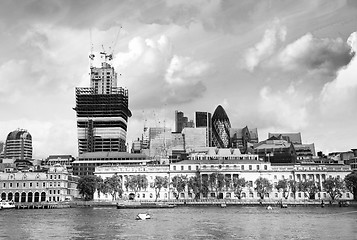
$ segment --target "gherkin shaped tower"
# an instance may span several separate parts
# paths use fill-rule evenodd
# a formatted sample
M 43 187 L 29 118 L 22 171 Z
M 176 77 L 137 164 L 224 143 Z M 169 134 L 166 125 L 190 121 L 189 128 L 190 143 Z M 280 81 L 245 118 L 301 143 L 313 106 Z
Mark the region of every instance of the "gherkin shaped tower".
M 228 117 L 225 111 L 221 105 L 219 105 L 216 109 L 212 117 L 212 143 L 214 147 L 223 148 L 229 148 L 230 144 L 230 131 L 231 125 Z

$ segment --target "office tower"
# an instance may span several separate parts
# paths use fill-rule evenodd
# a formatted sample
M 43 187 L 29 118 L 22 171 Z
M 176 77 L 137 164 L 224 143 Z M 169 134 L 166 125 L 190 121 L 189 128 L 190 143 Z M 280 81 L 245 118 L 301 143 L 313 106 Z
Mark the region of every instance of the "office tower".
M 126 138 L 128 118 L 132 116 L 128 106 L 128 90 L 121 87 L 117 87 L 117 74 L 112 66 L 108 62 L 103 62 L 100 68 L 95 67 L 91 67 L 90 80 L 90 87 L 76 87 L 76 107 L 73 109 L 76 111 L 78 135 L 78 149 L 79 153 L 94 152 L 126 152 Z
M 10 132 L 7 137 L 5 147 L 5 158 L 19 159 L 22 160 L 26 159 L 28 160 L 32 159 L 32 137 L 28 131 L 23 129 L 17 129 L 17 130 Z
M 207 132 L 206 128 L 202 127 L 200 128 L 187 128 L 183 129 L 182 134 L 184 135 L 185 147 L 187 153 L 189 153 L 198 148 L 207 147 L 208 147 L 208 143 L 207 141 L 208 137 L 207 136 Z
M 207 112 L 196 112 L 195 115 L 196 128 L 202 128 L 202 127 L 206 128 L 207 132 L 206 131 L 207 143 L 207 147 L 211 147 L 212 145 L 212 117 L 211 113 Z
M 193 120 L 188 120 L 188 117 L 185 117 L 183 112 L 175 110 L 175 132 L 182 132 L 183 129 L 187 127 L 188 128 L 192 128 L 194 127 L 194 123 Z
M 230 131 L 231 125 L 228 117 L 225 111 L 221 105 L 219 105 L 216 109 L 212 117 L 212 143 L 214 147 L 223 148 L 229 148 L 230 146 Z
M 171 130 L 170 128 L 162 127 L 155 127 L 153 128 L 149 128 L 149 136 L 150 142 L 149 144 L 150 148 L 150 152 L 149 156 L 156 159 L 163 158 L 168 158 L 171 154 L 172 156 L 171 135 Z

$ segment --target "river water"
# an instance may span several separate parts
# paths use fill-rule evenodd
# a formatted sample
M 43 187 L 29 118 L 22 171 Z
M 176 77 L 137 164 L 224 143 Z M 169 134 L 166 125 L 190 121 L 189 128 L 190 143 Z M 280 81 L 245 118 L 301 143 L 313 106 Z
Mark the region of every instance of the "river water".
M 134 209 L 94 208 L 44 209 L 14 210 L 0 210 L 0 239 L 140 239 L 300 239 L 357 239 L 357 207 L 327 207 L 323 208 L 315 207 L 301 207 L 277 208 L 268 211 L 263 207 L 253 207 L 231 206 L 221 208 L 213 207 L 179 207 L 172 209 Z M 137 214 L 147 212 L 153 217 L 149 220 L 140 221 L 134 220 Z

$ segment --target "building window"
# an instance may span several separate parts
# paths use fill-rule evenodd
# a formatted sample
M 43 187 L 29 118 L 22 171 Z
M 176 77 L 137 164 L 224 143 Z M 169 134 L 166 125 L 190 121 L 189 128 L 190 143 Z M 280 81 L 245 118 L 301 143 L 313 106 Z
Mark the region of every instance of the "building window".
M 142 198 L 145 198 L 145 194 L 143 192 Z
M 32 188 L 33 185 L 31 181 L 29 184 L 30 189 L 31 188 Z
M 301 198 L 301 193 L 299 191 L 298 196 L 298 198 Z
M 274 179 L 277 179 L 277 175 L 274 175 Z
M 181 170 L 184 170 L 184 166 L 181 166 Z
M 260 166 L 258 165 L 256 165 L 257 170 L 260 170 Z
M 46 185 L 44 181 L 42 185 L 44 188 Z
M 244 165 L 241 165 L 241 170 L 244 170 Z
M 250 198 L 253 198 L 254 196 L 253 192 L 250 192 L 249 195 Z
M 264 170 L 267 170 L 267 165 L 264 165 Z
M 49 190 L 49 194 L 52 194 L 52 190 Z
M 173 170 L 176 170 L 176 166 L 173 166 Z
M 249 170 L 252 170 L 252 165 L 249 165 Z
M 19 183 L 17 181 L 16 186 L 18 189 L 19 187 Z
M 6 183 L 3 183 L 3 188 L 6 188 Z
M 197 164 L 196 169 L 197 170 L 199 170 L 199 166 Z
M 13 187 L 13 183 L 11 181 L 9 184 L 9 188 L 12 188 Z
M 278 193 L 275 193 L 275 198 L 278 198 Z
M 23 186 L 24 189 L 26 187 L 26 183 L 24 181 Z
M 350 198 L 350 194 L 348 193 L 346 193 L 346 198 Z
M 188 170 L 191 170 L 191 166 L 188 166 Z

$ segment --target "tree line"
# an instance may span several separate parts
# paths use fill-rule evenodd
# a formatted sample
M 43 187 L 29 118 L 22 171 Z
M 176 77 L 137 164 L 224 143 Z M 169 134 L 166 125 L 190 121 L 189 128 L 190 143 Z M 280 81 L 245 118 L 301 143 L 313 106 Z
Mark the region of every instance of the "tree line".
M 274 187 L 277 191 L 282 192 L 283 197 L 287 199 L 291 192 L 295 200 L 297 192 L 301 192 L 310 199 L 314 199 L 315 194 L 323 190 L 328 193 L 332 201 L 341 197 L 343 192 L 347 190 L 353 193 L 354 199 L 357 200 L 357 172 L 351 173 L 343 179 L 336 177 L 330 177 L 324 180 L 321 185 L 312 180 L 300 181 L 298 182 L 292 179 L 280 179 L 275 186 L 266 178 L 260 177 L 254 181 L 254 185 L 243 178 L 236 177 L 230 178 L 220 173 L 216 172 L 203 176 L 198 172 L 193 176 L 189 177 L 186 175 L 175 175 L 170 182 L 167 176 L 156 176 L 150 187 L 155 190 L 155 202 L 158 198 L 162 189 L 170 187 L 173 194 L 176 199 L 187 190 L 189 194 L 194 194 L 194 199 L 199 199 L 202 197 L 207 197 L 209 193 L 214 193 L 214 196 L 218 198 L 219 192 L 226 191 L 231 191 L 237 199 L 241 199 L 244 188 L 247 186 L 250 192 L 256 191 L 258 196 L 262 199 L 273 191 Z M 128 192 L 130 191 L 135 195 L 141 191 L 146 191 L 149 186 L 147 176 L 139 174 L 124 177 L 114 174 L 113 176 L 103 179 L 97 176 L 91 175 L 84 176 L 80 178 L 77 186 L 80 194 L 84 200 L 93 200 L 96 190 L 99 198 L 101 194 L 110 194 L 114 200 L 121 198 L 124 191 Z

